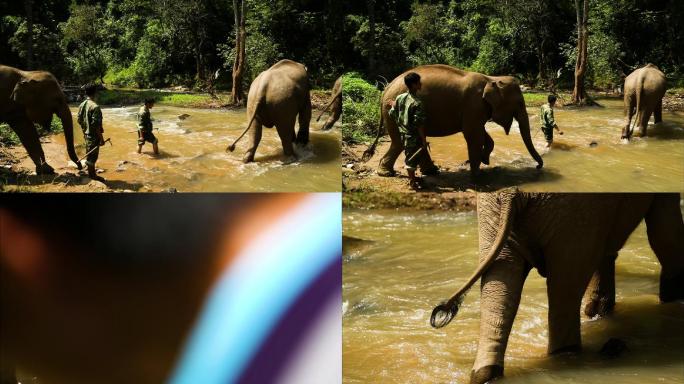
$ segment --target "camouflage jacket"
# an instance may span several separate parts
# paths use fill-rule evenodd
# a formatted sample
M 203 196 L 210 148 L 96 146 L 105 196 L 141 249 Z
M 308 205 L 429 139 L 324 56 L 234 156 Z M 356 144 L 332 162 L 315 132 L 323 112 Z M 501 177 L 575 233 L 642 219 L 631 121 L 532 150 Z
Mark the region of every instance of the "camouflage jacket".
M 102 113 L 99 106 L 92 99 L 88 98 L 80 104 L 78 112 L 78 122 L 86 136 L 96 136 L 101 132 L 103 132 L 102 123 Z
M 424 124 L 425 120 L 425 116 L 421 101 L 416 97 L 408 92 L 406 92 L 396 97 L 394 107 L 390 109 L 389 114 L 397 123 L 401 133 L 405 135 L 418 135 L 418 127 Z
M 554 117 L 554 112 L 553 110 L 548 103 L 543 105 L 542 105 L 540 113 L 541 125 L 545 128 L 552 128 L 556 125 Z
M 153 131 L 153 126 L 150 111 L 144 104 L 140 109 L 138 113 L 138 129 L 142 131 L 149 132 Z

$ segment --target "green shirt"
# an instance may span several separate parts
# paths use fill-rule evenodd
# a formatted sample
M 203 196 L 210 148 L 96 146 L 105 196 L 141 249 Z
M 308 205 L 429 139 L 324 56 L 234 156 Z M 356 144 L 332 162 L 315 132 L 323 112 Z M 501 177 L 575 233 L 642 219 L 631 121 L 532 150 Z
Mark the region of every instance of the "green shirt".
M 138 129 L 147 132 L 152 132 L 153 128 L 150 111 L 144 104 L 140 109 L 138 113 Z
M 415 96 L 407 92 L 396 97 L 394 107 L 390 108 L 389 115 L 397 122 L 400 132 L 403 134 L 416 135 L 418 132 L 417 128 L 425 123 L 425 116 L 421 101 Z
M 541 123 L 542 127 L 547 128 L 552 128 L 556 125 L 554 117 L 554 113 L 553 110 L 549 104 L 544 104 L 541 108 L 540 115 Z
M 88 98 L 80 104 L 78 112 L 78 122 L 86 136 L 96 136 L 103 131 L 102 126 L 102 113 L 99 107 L 92 99 Z

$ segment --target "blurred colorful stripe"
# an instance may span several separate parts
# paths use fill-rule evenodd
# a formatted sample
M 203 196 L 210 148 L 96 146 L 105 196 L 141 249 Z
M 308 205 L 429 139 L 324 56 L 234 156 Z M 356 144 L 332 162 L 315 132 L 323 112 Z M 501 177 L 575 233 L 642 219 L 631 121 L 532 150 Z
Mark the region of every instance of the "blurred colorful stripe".
M 339 193 L 318 193 L 308 195 L 288 211 L 270 223 L 243 249 L 217 282 L 205 303 L 170 382 L 174 384 L 202 383 L 207 384 L 288 382 L 341 382 L 341 198 Z

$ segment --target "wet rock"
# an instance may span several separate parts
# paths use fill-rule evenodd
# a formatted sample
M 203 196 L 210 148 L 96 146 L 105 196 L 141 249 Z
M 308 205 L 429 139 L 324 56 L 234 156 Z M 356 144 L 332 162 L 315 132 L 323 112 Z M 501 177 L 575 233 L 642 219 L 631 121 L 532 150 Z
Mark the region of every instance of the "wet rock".
M 599 354 L 606 358 L 616 358 L 625 352 L 630 350 L 629 349 L 626 344 L 623 340 L 615 338 L 610 338 L 604 345 L 599 352 Z
M 596 147 L 598 146 L 598 142 L 594 141 L 591 141 L 589 145 L 589 147 Z
M 103 173 L 106 171 L 103 169 L 98 168 L 96 171 L 97 174 Z
M 188 114 L 182 114 L 178 116 L 179 121 L 180 120 L 184 120 L 191 116 Z
M 172 187 L 168 188 L 167 188 L 163 190 L 163 192 L 168 193 L 178 193 L 177 189 Z

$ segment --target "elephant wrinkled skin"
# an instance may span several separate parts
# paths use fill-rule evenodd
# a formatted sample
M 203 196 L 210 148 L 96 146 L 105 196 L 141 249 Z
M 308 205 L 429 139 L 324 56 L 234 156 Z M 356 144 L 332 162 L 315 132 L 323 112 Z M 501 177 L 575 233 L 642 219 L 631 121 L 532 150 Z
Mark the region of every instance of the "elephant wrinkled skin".
M 520 301 L 523 285 L 532 266 L 547 279 L 549 340 L 548 353 L 554 353 L 580 350 L 580 307 L 583 295 L 594 274 L 594 282 L 587 292 L 593 300 L 614 303 L 614 262 L 618 252 L 641 220 L 645 220 L 649 242 L 661 266 L 659 298 L 664 302 L 684 299 L 684 227 L 677 194 L 600 194 L 522 193 L 512 189 L 495 193 L 479 194 L 477 208 L 479 225 L 480 265 L 467 284 L 448 301 L 435 308 L 431 321 L 434 327 L 445 326 L 451 318 L 435 326 L 435 315 L 448 306 L 455 315 L 458 304 L 467 290 L 481 276 L 481 314 L 479 346 L 471 377 L 471 383 L 482 383 L 503 375 L 504 354 L 511 329 Z
M 665 94 L 667 85 L 665 76 L 654 64 L 647 64 L 647 65 L 634 71 L 625 79 L 624 90 L 624 107 L 625 125 L 622 130 L 621 138 L 628 140 L 632 135 L 634 127 L 631 126 L 632 117 L 636 114 L 634 125 L 639 129 L 639 136 L 643 137 L 647 134 L 646 130 L 651 114 L 654 114 L 654 120 L 655 124 L 662 122 L 662 100 Z
M 0 122 L 7 122 L 17 135 L 35 165 L 37 174 L 47 174 L 54 173 L 53 168 L 47 164 L 34 123 L 40 125 L 45 129 L 49 131 L 53 114 L 57 114 L 62 123 L 69 158 L 81 169 L 81 165 L 74 149 L 73 136 L 73 123 L 67 100 L 56 78 L 48 72 L 42 71 L 24 71 L 11 67 L 0 65 Z
M 543 160 L 534 147 L 530 133 L 529 120 L 518 81 L 511 76 L 488 76 L 478 73 L 465 71 L 446 65 L 424 65 L 412 69 L 398 76 L 387 86 L 382 96 L 380 128 L 374 144 L 368 149 L 367 154 L 372 154 L 385 124 L 391 140 L 391 146 L 380 162 L 379 175 L 389 176 L 394 174 L 393 166 L 403 147 L 397 125 L 389 116 L 388 102 L 407 90 L 403 80 L 407 72 L 417 72 L 421 77 L 422 88 L 418 94 L 424 106 L 426 115 L 425 132 L 427 136 L 441 137 L 463 132 L 467 145 L 471 173 L 474 177 L 479 171 L 480 163 L 489 164 L 489 157 L 494 147 L 494 142 L 485 129 L 485 122 L 491 120 L 502 126 L 508 135 L 513 119 L 518 122 L 521 136 L 530 155 L 537 161 L 537 168 L 543 167 Z M 423 156 L 420 166 L 422 172 L 428 174 L 436 168 L 429 156 Z
M 295 159 L 296 155 L 292 144 L 307 145 L 309 138 L 309 127 L 311 116 L 311 109 L 310 88 L 306 66 L 290 60 L 281 60 L 255 78 L 249 89 L 247 107 L 247 114 L 250 118 L 248 128 L 250 132 L 250 143 L 248 149 L 243 158 L 243 162 L 252 162 L 262 135 L 262 125 L 271 128 L 275 126 L 281 141 L 284 153 L 288 161 Z M 299 129 L 296 135 L 294 128 L 297 117 L 299 121 Z

